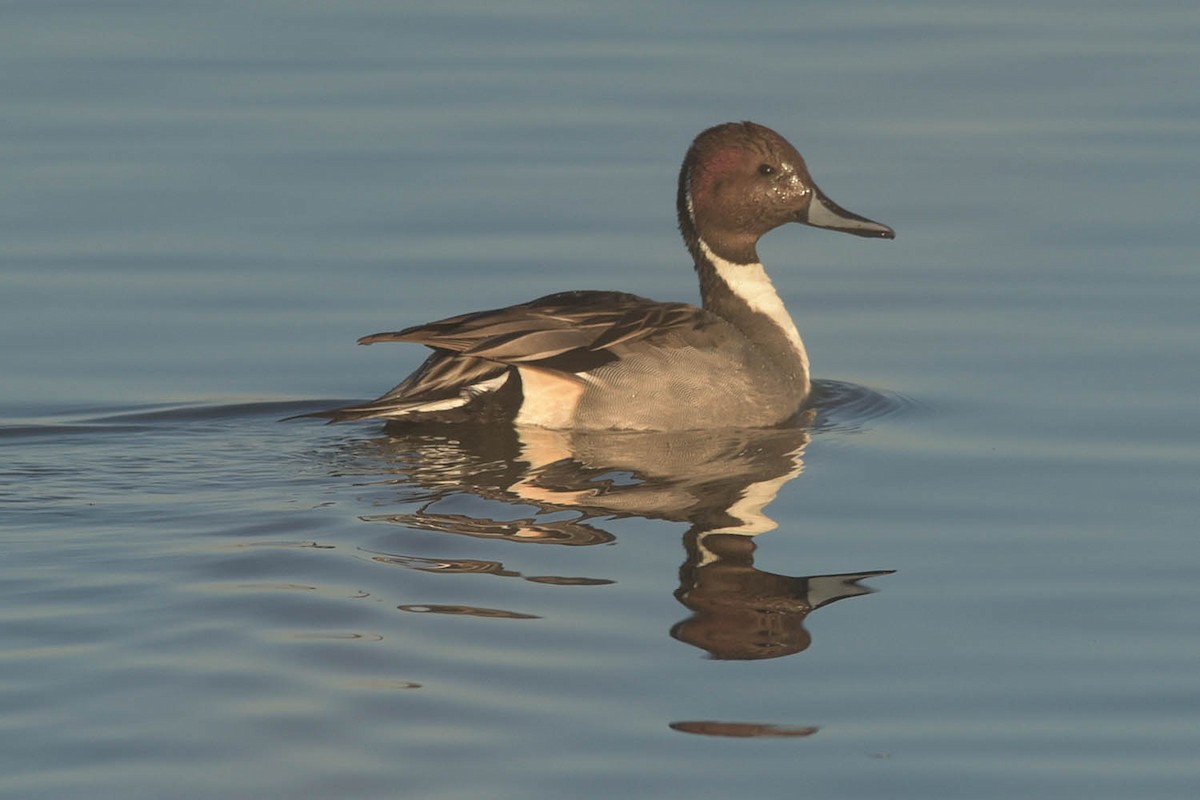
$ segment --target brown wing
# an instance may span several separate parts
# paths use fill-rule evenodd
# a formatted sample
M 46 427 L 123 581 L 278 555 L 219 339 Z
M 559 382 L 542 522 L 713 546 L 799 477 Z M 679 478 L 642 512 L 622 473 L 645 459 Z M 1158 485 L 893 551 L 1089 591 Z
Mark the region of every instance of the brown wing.
M 536 363 L 538 367 L 571 376 L 614 359 L 610 348 L 683 330 L 700 328 L 711 322 L 706 312 L 686 304 L 659 303 L 632 294 L 579 290 L 551 295 L 523 304 L 459 316 L 398 331 L 374 334 L 358 340 L 361 345 L 392 341 L 423 343 L 435 351 L 418 369 L 396 387 L 374 401 L 316 414 L 337 421 L 373 418 L 425 419 L 470 417 L 517 386 L 511 375 L 513 366 Z
M 705 312 L 689 304 L 656 302 L 635 295 L 613 292 L 584 291 L 555 294 L 523 304 L 460 316 L 395 332 L 378 333 L 358 340 L 360 344 L 394 341 L 414 342 L 468 356 L 511 365 L 547 361 L 574 351 L 596 352 L 686 327 L 698 327 L 704 324 Z

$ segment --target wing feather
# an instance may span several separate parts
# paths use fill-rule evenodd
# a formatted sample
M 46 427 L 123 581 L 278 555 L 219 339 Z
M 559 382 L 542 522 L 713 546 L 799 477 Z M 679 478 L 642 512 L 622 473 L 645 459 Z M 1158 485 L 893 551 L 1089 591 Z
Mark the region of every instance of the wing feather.
M 668 331 L 702 326 L 707 313 L 694 306 L 680 303 L 660 303 L 633 295 L 611 292 L 572 292 L 549 296 L 524 304 L 460 316 L 394 332 L 377 333 L 360 339 L 359 344 L 371 344 L 388 341 L 412 342 L 506 364 L 525 364 L 549 359 L 574 351 L 598 351 L 661 335 Z
M 607 351 L 646 339 L 664 347 L 684 346 L 690 337 L 675 335 L 704 328 L 713 321 L 708 312 L 684 303 L 660 303 L 634 295 L 614 292 L 583 291 L 554 294 L 516 306 L 466 314 L 393 332 L 376 333 L 357 340 L 362 345 L 394 341 L 424 344 L 435 351 L 415 372 L 386 394 L 371 402 L 323 413 L 335 421 L 376 417 L 413 418 L 463 408 L 509 383 L 516 366 L 533 366 L 578 381 L 578 372 L 618 356 Z

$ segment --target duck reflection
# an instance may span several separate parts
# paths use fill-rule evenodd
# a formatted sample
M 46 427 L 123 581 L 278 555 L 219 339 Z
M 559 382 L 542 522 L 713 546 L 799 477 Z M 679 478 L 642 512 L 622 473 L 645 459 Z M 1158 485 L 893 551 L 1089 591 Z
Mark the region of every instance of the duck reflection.
M 813 610 L 839 600 L 875 591 L 858 583 L 864 579 L 887 574 L 892 571 L 871 571 L 858 573 L 794 577 L 764 572 L 753 565 L 754 541 L 746 536 L 691 530 L 684 537 L 688 557 L 680 571 L 680 586 L 674 596 L 694 614 L 671 629 L 672 637 L 706 650 L 714 659 L 731 660 L 767 659 L 795 654 L 808 648 L 812 637 L 802 624 Z
M 803 623 L 812 611 L 836 601 L 873 592 L 859 582 L 890 571 L 869 571 L 834 575 L 788 576 L 761 571 L 754 566 L 754 536 L 777 527 L 764 511 L 783 485 L 803 472 L 802 454 L 810 439 L 811 416 L 787 428 L 688 432 L 581 432 L 502 428 L 432 427 L 391 430 L 389 436 L 363 443 L 393 476 L 386 483 L 409 493 L 417 510 L 364 516 L 363 520 L 390 522 L 413 528 L 514 542 L 581 546 L 613 542 L 614 536 L 600 527 L 605 520 L 634 517 L 686 523 L 685 552 L 675 596 L 692 614 L 671 629 L 672 637 L 703 650 L 713 659 L 769 659 L 803 652 L 812 640 Z M 374 559 L 425 571 L 476 572 L 558 584 L 603 584 L 603 579 L 519 575 L 496 561 L 444 560 L 379 552 Z M 463 494 L 494 501 L 465 512 Z M 361 469 L 363 453 L 360 449 L 355 458 Z

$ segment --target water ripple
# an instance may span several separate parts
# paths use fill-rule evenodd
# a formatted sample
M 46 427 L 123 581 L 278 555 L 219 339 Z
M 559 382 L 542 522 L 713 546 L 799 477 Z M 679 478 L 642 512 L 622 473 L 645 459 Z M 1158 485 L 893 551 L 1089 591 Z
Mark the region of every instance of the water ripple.
M 874 389 L 856 384 L 834 380 L 820 379 L 814 381 L 810 407 L 815 413 L 815 419 L 811 429 L 815 432 L 834 432 L 851 433 L 863 431 L 872 423 L 886 418 L 905 415 L 921 407 L 915 400 L 898 393 Z

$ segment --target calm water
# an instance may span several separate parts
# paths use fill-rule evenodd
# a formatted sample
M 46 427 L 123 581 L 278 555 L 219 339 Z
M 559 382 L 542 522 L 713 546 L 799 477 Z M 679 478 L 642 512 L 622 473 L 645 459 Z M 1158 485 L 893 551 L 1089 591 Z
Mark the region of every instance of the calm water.
M 1200 182 L 1200 13 L 1193 3 L 1011 3 L 993 9 L 950 2 L 830 4 L 627 3 L 103 2 L 7 2 L 0 34 L 0 485 L 0 796 L 16 798 L 939 797 L 1182 798 L 1200 791 L 1200 543 L 1197 186 Z M 840 204 L 897 228 L 896 242 L 869 241 L 796 227 L 771 233 L 760 250 L 806 339 L 824 393 L 809 427 L 770 435 L 577 437 L 501 431 L 389 438 L 376 426 L 330 426 L 279 418 L 384 391 L 424 357 L 416 346 L 354 347 L 357 336 L 569 288 L 619 288 L 670 300 L 695 298 L 693 276 L 674 230 L 674 173 L 689 139 L 708 124 L 747 117 L 775 127 L 799 145 L 820 185 Z

